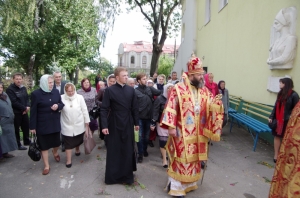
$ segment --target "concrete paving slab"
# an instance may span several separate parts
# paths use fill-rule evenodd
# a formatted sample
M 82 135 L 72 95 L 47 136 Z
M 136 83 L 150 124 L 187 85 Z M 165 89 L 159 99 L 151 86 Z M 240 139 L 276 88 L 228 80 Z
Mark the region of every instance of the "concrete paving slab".
M 7 198 L 76 198 L 105 197 L 112 198 L 116 197 L 133 198 L 158 198 L 171 197 L 164 191 L 167 181 L 166 169 L 162 167 L 160 153 L 157 140 L 154 148 L 149 148 L 149 157 L 145 158 L 142 164 L 138 164 L 138 170 L 135 174 L 138 182 L 141 183 L 135 186 L 115 185 L 105 185 L 104 181 L 106 150 L 105 148 L 98 149 L 99 141 L 96 133 L 93 138 L 97 141 L 97 146 L 90 155 L 83 155 L 83 145 L 81 149 L 82 154 L 78 157 L 73 154 L 72 159 L 72 168 L 65 168 L 66 155 L 60 151 L 61 162 L 57 163 L 49 151 L 49 159 L 51 168 L 49 176 L 42 176 L 43 165 L 42 161 L 34 162 L 29 158 L 26 151 L 16 151 L 12 152 L 16 157 L 11 159 L 7 159 L 6 162 L 0 163 L 0 198 Z M 235 127 L 232 133 L 230 133 L 228 124 L 223 131 L 222 141 L 218 142 L 213 142 L 213 146 L 210 146 L 208 165 L 202 186 L 198 181 L 198 189 L 192 192 L 188 193 L 186 197 L 215 198 L 264 198 L 268 196 L 270 185 L 266 180 L 271 180 L 274 169 L 257 163 L 262 161 L 274 166 L 272 161 L 273 155 L 273 147 L 261 141 L 258 144 L 256 152 L 252 152 L 253 141 L 249 133 L 242 129 Z

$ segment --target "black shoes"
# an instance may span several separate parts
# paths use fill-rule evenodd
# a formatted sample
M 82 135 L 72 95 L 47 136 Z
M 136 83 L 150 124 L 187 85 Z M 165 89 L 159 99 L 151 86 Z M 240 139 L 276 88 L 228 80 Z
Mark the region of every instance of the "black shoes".
M 277 161 L 277 159 L 273 159 L 273 162 L 276 163 Z
M 147 151 L 144 152 L 144 157 L 148 157 L 148 155 L 149 155 Z
M 72 167 L 72 163 L 70 164 L 66 164 L 67 169 L 68 168 L 71 168 Z
M 142 163 L 143 161 L 143 156 L 139 155 L 138 158 L 138 163 Z
M 76 157 L 77 156 L 80 156 L 81 153 L 80 152 L 78 153 L 75 152 Z
M 65 152 L 65 148 L 64 144 L 61 144 L 62 153 L 63 152 Z
M 5 158 L 11 158 L 16 157 L 14 155 L 7 153 L 6 153 L 2 155 L 4 159 Z
M 148 143 L 148 144 L 150 147 L 154 147 L 154 145 L 152 141 L 150 139 Z
M 204 169 L 206 165 L 206 167 L 207 167 L 205 162 L 203 161 L 201 161 L 201 169 Z
M 24 146 L 20 145 L 18 148 L 18 150 L 26 150 L 28 149 Z

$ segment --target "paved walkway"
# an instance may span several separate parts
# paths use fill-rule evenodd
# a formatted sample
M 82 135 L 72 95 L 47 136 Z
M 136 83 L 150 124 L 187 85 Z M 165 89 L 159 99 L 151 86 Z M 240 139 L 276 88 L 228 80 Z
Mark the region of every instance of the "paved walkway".
M 16 151 L 12 152 L 16 157 L 8 160 L 0 164 L 0 198 L 58 198 L 62 197 L 67 198 L 71 197 L 78 198 L 106 197 L 110 198 L 119 197 L 145 198 L 162 197 L 171 198 L 164 190 L 167 180 L 166 170 L 162 167 L 158 143 L 159 142 L 155 142 L 155 148 L 149 148 L 149 157 L 145 158 L 143 163 L 138 165 L 138 170 L 135 174 L 138 182 L 135 186 L 115 185 L 105 185 L 104 180 L 106 150 L 103 148 L 99 149 L 96 147 L 90 155 L 81 154 L 78 158 L 73 154 L 73 166 L 69 169 L 65 167 L 65 154 L 60 152 L 61 162 L 56 163 L 50 151 L 49 158 L 51 169 L 50 174 L 46 176 L 42 175 L 43 164 L 42 161 L 34 162 L 27 156 L 27 151 Z M 189 193 L 186 197 L 217 198 L 267 198 L 270 185 L 266 180 L 271 180 L 274 169 L 264 165 L 259 164 L 258 162 L 265 162 L 272 165 L 273 151 L 273 147 L 262 142 L 259 142 L 255 153 L 252 150 L 253 142 L 251 136 L 245 130 L 234 127 L 232 133 L 229 133 L 229 124 L 223 130 L 222 141 L 218 142 L 214 142 L 210 148 L 210 152 L 208 166 L 202 186 L 198 182 L 199 188 L 195 191 Z M 97 134 L 93 137 L 98 141 Z M 83 153 L 83 146 L 81 150 Z

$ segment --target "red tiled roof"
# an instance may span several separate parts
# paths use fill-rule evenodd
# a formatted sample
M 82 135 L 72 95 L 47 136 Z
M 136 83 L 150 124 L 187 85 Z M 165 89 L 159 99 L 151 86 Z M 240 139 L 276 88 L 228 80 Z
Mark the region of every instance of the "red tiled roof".
M 150 53 L 152 52 L 152 47 L 153 49 L 152 43 L 145 41 L 135 41 L 134 44 L 131 44 L 123 43 L 124 48 L 124 52 L 128 52 L 133 51 L 139 53 L 140 53 L 144 51 Z M 164 44 L 163 49 L 163 53 L 168 53 L 166 54 L 174 53 L 174 45 L 172 44 Z M 179 46 L 180 45 L 176 45 L 176 49 L 178 50 Z

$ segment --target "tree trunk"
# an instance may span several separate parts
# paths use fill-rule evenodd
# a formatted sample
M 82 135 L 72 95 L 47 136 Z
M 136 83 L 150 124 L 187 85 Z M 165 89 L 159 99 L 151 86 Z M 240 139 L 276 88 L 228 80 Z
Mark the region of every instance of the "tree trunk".
M 159 35 L 158 34 L 154 35 L 153 40 L 153 45 L 152 56 L 150 72 L 150 76 L 153 76 L 154 73 L 157 72 L 159 59 L 162 52 L 162 49 L 164 45 L 164 43 L 167 37 L 166 32 L 162 32 L 161 39 L 160 37 L 160 41 L 158 44 L 158 39 Z
M 74 83 L 75 87 L 78 83 L 79 73 L 79 68 L 78 64 L 75 71 L 75 76 Z
M 153 49 L 152 54 L 151 65 L 150 72 L 150 76 L 154 76 L 152 75 L 157 71 L 158 67 L 158 64 L 161 52 L 157 51 Z
M 35 81 L 35 86 L 37 82 L 39 77 L 40 77 L 40 73 L 42 72 L 39 71 L 39 67 L 35 67 L 35 79 L 34 77 Z
M 40 18 L 40 8 L 43 3 L 43 0 L 36 0 L 36 6 L 35 13 L 34 28 L 35 32 L 38 33 Z
M 74 70 L 70 71 L 67 70 L 67 72 L 66 70 L 67 74 L 69 77 L 70 82 L 73 82 L 74 78 Z
M 33 88 L 33 72 L 35 60 L 35 56 L 37 55 L 33 54 L 32 54 L 30 58 L 30 60 L 28 66 L 28 75 L 29 85 L 28 83 L 29 89 L 31 89 Z

